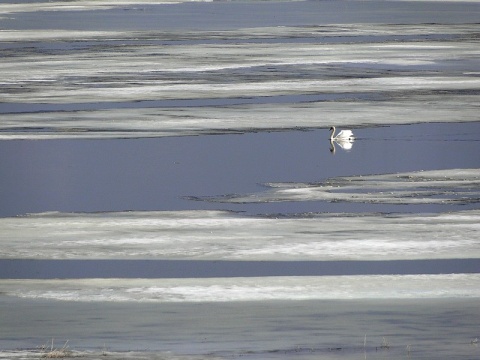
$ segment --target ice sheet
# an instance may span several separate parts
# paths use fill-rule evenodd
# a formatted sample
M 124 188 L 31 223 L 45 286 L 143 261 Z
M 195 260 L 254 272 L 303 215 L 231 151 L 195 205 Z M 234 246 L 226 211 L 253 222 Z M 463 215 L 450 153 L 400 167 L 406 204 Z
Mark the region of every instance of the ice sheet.
M 292 300 L 371 299 L 383 299 L 388 298 L 399 299 L 436 298 L 480 298 L 480 274 L 452 274 L 451 275 L 351 276 L 293 277 L 229 278 L 198 279 L 124 279 L 50 280 L 0 280 L 0 286 L 4 295 L 22 298 L 70 301 L 155 302 L 218 302 Z
M 417 24 L 409 25 L 363 24 L 244 28 L 220 31 L 94 31 L 66 30 L 52 32 L 47 30 L 4 30 L 0 32 L 5 56 L 0 61 L 2 68 L 0 87 L 3 102 L 0 114 L 0 139 L 90 138 L 171 136 L 302 128 L 324 128 L 334 124 L 338 126 L 359 126 L 441 121 L 478 121 L 478 92 L 480 88 L 477 65 L 480 54 L 476 45 L 476 26 L 468 24 Z
M 213 198 L 204 198 L 209 201 L 232 202 L 245 203 L 254 202 L 299 201 L 358 202 L 363 203 L 404 204 L 464 204 L 480 202 L 480 169 L 448 169 L 403 173 L 360 176 L 340 177 L 328 179 L 320 183 L 273 183 L 265 184 L 272 189 L 261 193 L 246 195 L 229 195 Z
M 212 0 L 146 0 L 120 0 L 116 1 L 106 0 L 95 1 L 89 0 L 75 0 L 74 2 L 64 1 L 41 1 L 29 2 L 25 4 L 17 3 L 12 3 L 0 4 L 0 15 L 5 14 L 26 12 L 47 11 L 74 11 L 97 10 L 102 10 L 114 8 L 122 8 L 126 6 L 133 6 L 142 9 L 143 6 L 150 5 L 175 4 L 193 2 L 211 2 Z M 460 2 L 464 3 L 473 2 L 477 2 L 477 0 L 450 0 L 450 2 Z M 409 2 L 418 1 L 426 1 L 424 0 L 408 0 Z M 277 3 L 283 0 L 276 0 Z M 429 1 L 439 1 L 437 0 L 426 0 Z M 264 1 L 272 1 L 270 0 L 261 0 Z M 296 1 L 303 1 L 301 0 L 293 0 Z
M 480 258 L 480 244 L 478 237 L 480 226 L 480 210 L 472 210 L 434 215 L 410 214 L 406 215 L 348 214 L 312 214 L 306 217 L 288 218 L 246 217 L 232 213 L 216 211 L 131 212 L 121 213 L 77 214 L 50 213 L 0 219 L 0 257 L 4 259 L 190 259 L 217 260 L 363 260 Z
M 452 96 L 447 100 L 428 96 L 421 96 L 415 100 L 406 98 L 401 103 L 389 102 L 381 102 L 373 107 L 366 103 L 351 101 L 310 104 L 267 104 L 263 105 L 191 108 L 151 109 L 123 109 L 84 111 L 75 112 L 74 117 L 66 117 L 63 112 L 41 112 L 37 113 L 0 115 L 1 123 L 0 139 L 6 140 L 23 139 L 64 139 L 99 138 L 177 136 L 275 130 L 278 131 L 302 128 L 327 128 L 333 124 L 340 127 L 370 125 L 405 124 L 416 122 L 478 121 L 477 96 Z
M 183 2 L 190 2 L 211 1 L 209 0 L 154 0 L 156 1 L 148 0 L 118 0 L 113 1 L 109 0 L 76 0 L 74 1 L 48 1 L 29 2 L 25 4 L 18 3 L 0 4 L 0 15 L 6 14 L 26 12 L 49 11 L 74 11 L 97 10 L 102 10 L 114 8 L 121 8 L 127 6 L 135 6 L 153 4 L 175 4 Z
M 42 354 L 39 347 L 50 349 L 53 337 L 55 347 L 61 348 L 68 339 L 68 347 L 77 355 L 90 359 L 109 358 L 114 359 L 170 359 L 211 358 L 286 359 L 371 359 L 400 358 L 431 359 L 433 354 L 440 358 L 475 359 L 480 349 L 471 342 L 476 338 L 479 315 L 477 298 L 467 298 L 347 300 L 272 301 L 211 302 L 207 303 L 107 302 L 50 301 L 1 297 L 2 307 L 6 312 L 2 322 L 7 330 L 0 340 L 0 358 L 21 358 L 30 349 L 29 357 L 38 359 Z M 380 347 L 385 339 L 391 345 L 388 349 Z M 26 349 L 19 351 L 5 351 L 5 349 Z M 408 344 L 412 353 L 406 352 Z M 6 338 L 19 340 L 9 342 Z

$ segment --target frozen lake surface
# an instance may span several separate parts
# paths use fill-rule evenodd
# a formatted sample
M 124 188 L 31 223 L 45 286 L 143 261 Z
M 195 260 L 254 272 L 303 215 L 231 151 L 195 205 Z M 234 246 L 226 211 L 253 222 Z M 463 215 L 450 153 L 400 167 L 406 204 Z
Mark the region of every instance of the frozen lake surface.
M 369 24 L 247 28 L 238 30 L 181 32 L 177 30 L 124 31 L 46 30 L 20 30 L 2 31 L 0 47 L 5 55 L 1 60 L 3 77 L 1 82 L 2 100 L 0 139 L 99 138 L 177 136 L 301 128 L 324 128 L 333 125 L 354 127 L 422 122 L 478 121 L 478 95 L 479 87 L 477 24 Z M 292 6 L 321 5 L 329 2 L 297 2 Z M 208 9 L 218 3 L 203 5 Z
M 25 359 L 47 357 L 53 340 L 60 350 L 68 339 L 68 355 L 87 358 L 204 359 L 311 359 L 478 358 L 480 266 L 480 52 L 479 35 L 480 3 L 476 1 L 148 1 L 50 1 L 1 2 L 0 11 L 0 359 Z M 357 139 L 353 143 L 329 142 L 329 126 L 352 129 Z
M 1 81 L 0 139 L 157 137 L 302 128 L 325 128 L 331 125 L 356 127 L 424 122 L 478 121 L 479 68 L 478 29 L 479 7 L 477 2 L 342 1 L 174 2 L 112 2 L 100 1 L 48 2 L 36 1 L 29 4 L 0 4 L 1 25 L 0 38 L 2 77 Z
M 46 300 L 15 299 L 2 302 L 2 323 L 11 328 L 7 335 L 2 332 L 2 339 L 19 348 L 30 347 L 32 351 L 2 351 L 0 356 L 7 359 L 38 358 L 46 353 L 35 348 L 44 345 L 49 349 L 54 336 L 54 346 L 60 349 L 69 338 L 68 348 L 89 359 L 100 359 L 105 351 L 112 359 L 212 359 L 239 358 L 262 359 L 359 359 L 386 359 L 410 358 L 430 359 L 433 354 L 446 358 L 471 359 L 477 357 L 479 350 L 474 341 L 479 320 L 478 299 L 412 299 L 267 301 L 187 303 L 183 302 L 163 303 L 95 302 L 53 302 Z
M 271 261 L 306 260 L 314 261 L 346 260 L 460 259 L 480 258 L 480 245 L 478 239 L 480 228 L 480 210 L 430 215 L 324 214 L 284 218 L 246 217 L 232 213 L 208 211 L 102 213 L 98 214 L 48 214 L 0 219 L 2 248 L 0 254 L 2 259 L 164 259 Z
M 160 303 L 179 302 L 228 302 L 251 301 L 289 300 L 399 299 L 450 298 L 479 298 L 480 290 L 476 286 L 480 278 L 480 274 L 450 274 L 446 275 L 382 275 L 360 276 L 284 277 L 236 278 L 181 279 L 94 279 L 72 280 L 68 279 L 56 280 L 1 280 L 4 295 L 28 299 L 42 299 L 81 302 L 156 302 Z

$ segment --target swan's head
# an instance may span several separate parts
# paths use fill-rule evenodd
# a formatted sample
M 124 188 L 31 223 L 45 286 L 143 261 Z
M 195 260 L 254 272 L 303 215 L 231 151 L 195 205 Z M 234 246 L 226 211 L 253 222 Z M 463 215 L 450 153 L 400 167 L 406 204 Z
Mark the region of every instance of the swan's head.
M 329 131 L 335 130 L 336 129 L 332 126 L 333 127 L 330 127 Z

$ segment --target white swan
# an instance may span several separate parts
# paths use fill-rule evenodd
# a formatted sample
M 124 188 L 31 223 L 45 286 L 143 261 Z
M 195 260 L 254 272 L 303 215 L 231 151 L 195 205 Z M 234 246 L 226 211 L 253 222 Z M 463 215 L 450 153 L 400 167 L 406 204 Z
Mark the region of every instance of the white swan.
M 352 148 L 355 138 L 352 131 L 350 130 L 344 130 L 340 131 L 335 137 L 335 130 L 336 130 L 334 126 L 333 125 L 330 129 L 331 133 L 330 138 L 330 152 L 334 154 L 335 154 L 335 144 L 339 145 L 342 149 L 348 151 Z
M 330 138 L 331 141 L 352 141 L 354 140 L 354 136 L 352 131 L 350 130 L 341 130 L 335 137 L 334 134 L 336 129 L 333 125 L 330 129 L 331 133 Z

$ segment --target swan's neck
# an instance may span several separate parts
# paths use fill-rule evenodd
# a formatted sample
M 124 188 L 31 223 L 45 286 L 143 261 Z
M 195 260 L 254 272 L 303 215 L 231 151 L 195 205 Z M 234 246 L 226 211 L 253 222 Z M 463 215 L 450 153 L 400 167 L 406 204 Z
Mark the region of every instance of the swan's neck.
M 336 129 L 334 128 L 336 127 L 332 127 L 331 130 L 330 140 L 333 140 L 334 138 L 334 134 Z

